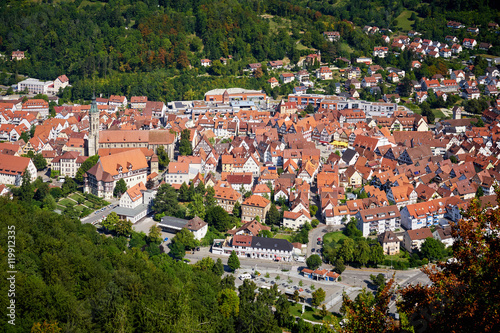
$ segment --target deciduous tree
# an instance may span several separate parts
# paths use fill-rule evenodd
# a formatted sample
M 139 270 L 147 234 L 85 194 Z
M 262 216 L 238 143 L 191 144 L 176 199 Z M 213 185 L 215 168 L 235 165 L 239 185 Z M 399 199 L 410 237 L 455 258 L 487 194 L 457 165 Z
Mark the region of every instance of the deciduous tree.
M 231 316 L 237 316 L 239 313 L 239 308 L 240 300 L 235 290 L 227 288 L 220 291 L 217 296 L 218 306 L 219 310 L 224 317 L 228 318 Z
M 237 256 L 235 251 L 232 251 L 230 256 L 228 259 L 228 266 L 233 272 L 240 267 L 240 262 L 238 256 Z
M 124 180 L 125 179 L 121 179 L 117 181 L 115 187 L 113 191 L 113 195 L 116 197 L 121 197 L 121 195 L 127 191 L 127 186 Z
M 312 293 L 312 305 L 316 307 L 318 307 L 325 299 L 326 295 L 325 291 L 321 288 L 318 289 Z
M 500 216 L 498 208 L 481 207 L 480 200 L 473 199 L 460 221 L 451 224 L 452 228 L 454 260 L 444 263 L 439 263 L 435 266 L 426 266 L 421 270 L 428 276 L 432 283 L 426 286 L 414 285 L 406 287 L 402 292 L 403 301 L 400 308 L 409 315 L 410 323 L 421 328 L 421 332 L 488 332 L 497 331 L 500 326 L 500 285 L 497 280 L 500 269 L 500 263 L 498 252 L 500 245 L 500 240 L 497 236 L 500 231 Z M 500 190 L 496 188 L 497 204 L 500 204 Z
M 319 255 L 315 254 L 309 256 L 306 261 L 307 267 L 314 270 L 320 267 L 322 263 L 321 257 Z

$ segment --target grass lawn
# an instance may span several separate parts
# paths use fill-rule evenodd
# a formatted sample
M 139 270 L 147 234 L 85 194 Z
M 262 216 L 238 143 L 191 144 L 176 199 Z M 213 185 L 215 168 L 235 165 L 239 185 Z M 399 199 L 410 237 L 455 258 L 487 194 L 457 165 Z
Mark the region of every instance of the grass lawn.
M 297 50 L 308 50 L 315 51 L 317 50 L 313 48 L 309 48 L 305 46 L 300 42 L 296 45 Z
M 443 119 L 447 117 L 445 115 L 441 110 L 437 109 L 432 109 L 433 115 L 434 113 L 435 118 Z
M 322 321 L 324 317 L 320 315 L 319 310 L 317 310 L 311 307 L 306 305 L 305 307 L 305 311 L 302 315 L 302 304 L 298 304 L 292 303 L 290 309 L 290 313 L 291 315 L 300 317 L 307 320 L 315 321 L 320 322 Z M 325 317 L 332 317 L 337 318 L 330 313 Z
M 408 31 L 412 30 L 412 26 L 414 22 L 415 21 L 410 21 L 409 19 L 414 11 L 404 10 L 397 18 L 398 25 L 397 23 L 397 27 L 401 29 L 399 30 Z M 416 20 L 419 20 L 418 16 Z
M 85 207 L 81 205 L 76 206 L 74 207 L 76 211 L 80 213 L 84 208 L 85 210 Z
M 273 237 L 279 239 L 285 239 L 291 242 L 291 239 L 293 235 L 291 234 L 277 234 Z
M 62 199 L 58 202 L 60 205 L 67 206 L 70 204 L 78 205 L 77 204 L 77 203 L 69 199 L 65 198 Z
M 74 200 L 76 201 L 79 199 L 77 198 L 85 199 L 81 194 L 77 193 L 74 193 L 69 196 L 69 197 Z
M 384 258 L 386 260 L 391 260 L 395 262 L 398 261 L 405 261 L 409 260 L 403 257 L 402 258 L 400 254 L 396 254 L 398 255 L 385 255 Z
M 86 206 L 92 209 L 96 209 L 101 207 L 99 205 L 95 205 L 89 201 L 86 200 L 82 203 Z
M 62 211 L 67 207 L 60 205 L 56 204 L 56 209 L 58 209 Z
M 324 235 L 323 239 L 323 243 L 326 244 L 327 244 L 333 241 L 337 242 L 342 239 L 346 239 L 349 238 L 342 233 L 343 232 L 338 231 L 336 232 L 331 232 Z

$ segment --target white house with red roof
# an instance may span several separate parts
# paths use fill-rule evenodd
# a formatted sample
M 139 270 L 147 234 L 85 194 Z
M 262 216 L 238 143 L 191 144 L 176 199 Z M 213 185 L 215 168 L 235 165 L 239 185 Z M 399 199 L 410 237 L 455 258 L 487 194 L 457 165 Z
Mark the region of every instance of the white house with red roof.
M 333 76 L 332 72 L 329 67 L 323 66 L 321 67 L 320 67 L 316 73 L 316 77 L 319 79 L 324 80 L 330 80 L 333 78 L 332 74 Z
M 213 62 L 209 59 L 202 59 L 200 60 L 201 66 L 206 67 L 210 67 L 212 63 Z
M 30 158 L 3 154 L 0 154 L 0 184 L 8 184 L 17 186 L 21 185 L 23 175 L 26 169 L 30 174 L 30 178 L 31 182 L 35 181 L 37 177 L 37 172 L 36 168 L 34 164 Z
M 122 107 L 126 107 L 128 103 L 127 98 L 124 96 L 115 95 L 111 95 L 109 99 L 108 104 L 112 106 Z

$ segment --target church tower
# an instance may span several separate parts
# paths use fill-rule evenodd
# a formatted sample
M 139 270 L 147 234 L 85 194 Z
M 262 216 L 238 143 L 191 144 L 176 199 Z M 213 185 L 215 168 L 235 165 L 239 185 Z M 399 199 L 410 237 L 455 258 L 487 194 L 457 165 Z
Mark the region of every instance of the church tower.
M 90 124 L 89 128 L 90 128 L 88 136 L 88 156 L 92 156 L 98 153 L 99 146 L 99 111 L 96 104 L 95 93 L 92 100 L 89 116 Z

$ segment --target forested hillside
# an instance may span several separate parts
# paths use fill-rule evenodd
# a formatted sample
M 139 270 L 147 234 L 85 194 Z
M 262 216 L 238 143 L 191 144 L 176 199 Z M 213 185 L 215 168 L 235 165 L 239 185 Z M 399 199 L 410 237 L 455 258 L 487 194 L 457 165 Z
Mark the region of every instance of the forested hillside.
M 273 289 L 262 293 L 255 299 L 255 283 L 247 284 L 239 290 L 241 296 L 236 295 L 233 276 L 220 280 L 221 273 L 212 260 L 208 258 L 193 266 L 172 259 L 158 250 L 158 244 L 137 242 L 128 246 L 125 237 L 108 237 L 96 232 L 95 227 L 48 211 L 0 198 L 0 233 L 5 236 L 0 241 L 1 272 L 0 277 L 5 282 L 11 268 L 7 268 L 7 240 L 8 230 L 15 230 L 15 297 L 7 297 L 9 283 L 2 283 L 0 302 L 4 314 L 0 320 L 0 332 L 30 332 L 32 328 L 45 325 L 60 328 L 64 332 L 232 332 L 279 332 L 278 323 L 270 309 L 278 292 Z M 8 317 L 4 315 L 10 299 L 15 299 L 15 326 L 7 323 Z M 157 248 L 152 250 L 140 251 L 143 246 Z
M 374 25 L 394 31 L 410 28 L 422 32 L 424 38 L 443 39 L 449 32 L 446 28 L 446 20 L 458 20 L 468 26 L 481 26 L 478 40 L 493 43 L 492 54 L 499 51 L 498 34 L 491 33 L 484 27 L 498 19 L 498 2 L 482 0 L 476 1 L 452 1 L 448 0 L 423 2 L 416 0 L 395 1 L 383 0 L 356 1 L 336 0 L 323 1 L 315 0 L 180 0 L 112 0 L 106 1 L 84 0 L 22 0 L 9 0 L 0 2 L 0 51 L 5 57 L 0 62 L 0 84 L 14 84 L 18 78 L 14 74 L 20 74 L 44 80 L 51 80 L 66 73 L 74 87 L 63 94 L 65 100 L 90 99 L 93 88 L 104 94 L 147 95 L 150 99 L 167 101 L 185 99 L 201 98 L 207 89 L 224 86 L 229 87 L 264 88 L 267 80 L 249 77 L 242 71 L 249 63 L 288 58 L 293 65 L 303 56 L 318 50 L 322 52 L 322 61 L 332 63 L 338 57 L 370 56 L 374 46 L 383 44 L 379 35 L 366 35 L 361 28 L 365 25 Z M 338 43 L 328 42 L 321 33 L 334 30 L 339 31 L 342 38 Z M 27 51 L 27 60 L 11 62 L 8 56 L 16 50 Z M 202 58 L 212 59 L 215 63 L 209 70 L 199 65 Z M 217 59 L 231 57 L 227 65 L 222 66 Z M 463 29 L 456 32 L 458 38 L 468 37 Z

